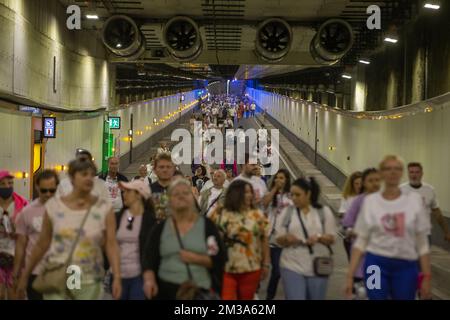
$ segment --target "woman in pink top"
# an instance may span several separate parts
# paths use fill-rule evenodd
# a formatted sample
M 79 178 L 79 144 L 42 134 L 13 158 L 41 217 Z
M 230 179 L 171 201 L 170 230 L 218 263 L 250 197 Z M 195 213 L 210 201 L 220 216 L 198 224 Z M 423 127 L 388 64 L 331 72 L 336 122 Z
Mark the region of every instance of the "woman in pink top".
M 27 200 L 14 192 L 13 183 L 14 176 L 5 170 L 0 170 L 0 300 L 8 299 L 12 294 L 13 279 L 12 274 L 16 238 L 15 225 L 17 218 L 23 207 L 27 206 Z

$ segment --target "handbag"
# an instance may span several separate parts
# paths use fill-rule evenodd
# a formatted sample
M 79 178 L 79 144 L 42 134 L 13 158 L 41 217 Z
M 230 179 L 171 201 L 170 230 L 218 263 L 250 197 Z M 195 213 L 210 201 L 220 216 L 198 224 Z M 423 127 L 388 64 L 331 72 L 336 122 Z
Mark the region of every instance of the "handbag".
M 184 263 L 187 269 L 189 280 L 182 283 L 177 291 L 176 296 L 176 300 L 220 300 L 220 297 L 216 293 L 211 290 L 198 287 L 193 280 L 193 276 L 190 268 L 188 263 Z M 177 226 L 175 218 L 172 218 L 173 223 L 177 238 L 181 249 L 184 250 L 184 246 Z
M 0 252 L 0 268 L 3 269 L 11 269 L 13 268 L 14 260 L 14 256 L 8 253 L 4 252 Z
M 60 295 L 68 294 L 72 299 L 73 297 L 70 291 L 67 287 L 67 269 L 70 265 L 76 247 L 78 243 L 83 229 L 92 208 L 92 204 L 83 218 L 82 222 L 78 230 L 75 241 L 72 245 L 69 255 L 66 261 L 62 263 L 58 262 L 47 263 L 41 273 L 37 276 L 32 285 L 33 289 L 42 294 L 62 294 Z
M 326 257 L 315 257 L 313 260 L 313 266 L 314 274 L 319 277 L 326 277 L 330 276 L 332 272 L 334 267 L 333 258 L 332 259 L 333 252 L 332 248 L 328 245 L 325 246 L 329 249 L 330 256 Z M 300 211 L 301 210 L 297 209 L 297 214 L 301 224 L 306 240 L 309 236 L 303 221 L 301 217 Z M 324 229 L 324 215 L 322 209 L 319 209 L 319 213 L 322 226 Z M 309 254 L 314 255 L 314 251 L 311 245 L 308 245 Z

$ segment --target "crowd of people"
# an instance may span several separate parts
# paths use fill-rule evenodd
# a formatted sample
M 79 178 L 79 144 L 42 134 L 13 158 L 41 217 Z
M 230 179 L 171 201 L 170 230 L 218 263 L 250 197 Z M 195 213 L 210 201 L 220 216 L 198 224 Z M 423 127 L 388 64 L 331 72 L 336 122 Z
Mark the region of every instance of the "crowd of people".
M 62 178 L 53 170 L 45 169 L 34 179 L 38 197 L 30 203 L 14 191 L 13 175 L 4 170 L 0 171 L 0 294 L 0 299 L 103 299 L 108 292 L 114 299 L 131 300 L 158 299 L 223 299 L 227 300 L 276 299 L 280 280 L 286 300 L 318 300 L 326 298 L 329 277 L 333 272 L 333 247 L 338 239 L 338 224 L 342 226 L 349 265 L 343 296 L 356 299 L 361 288 L 368 299 L 415 299 L 418 293 L 422 299 L 430 298 L 430 216 L 435 217 L 450 241 L 450 234 L 437 202 L 434 189 L 422 181 L 423 172 L 420 163 L 410 163 L 407 168 L 410 183 L 400 184 L 405 169 L 403 161 L 394 155 L 382 160 L 378 169 L 371 168 L 350 175 L 344 190 L 339 222 L 330 208 L 320 202 L 320 186 L 314 178 L 293 179 L 287 170 L 281 169 L 269 179 L 261 174 L 261 165 L 252 163 L 247 153 L 242 165 L 225 161 L 215 166 L 192 163 L 191 174 L 186 175 L 174 164 L 168 144 L 162 144 L 148 164 L 142 164 L 132 181 L 120 172 L 119 157 L 109 158 L 107 172 L 99 174 L 89 151 L 78 149 L 74 160 L 69 163 L 67 176 Z M 202 122 L 204 128 L 236 128 L 241 118 L 255 116 L 256 104 L 244 97 L 216 96 L 201 104 L 200 113 L 192 118 Z M 380 289 L 367 286 L 368 270 L 375 265 L 381 268 Z M 66 286 L 67 269 L 74 265 L 82 271 L 78 282 L 73 280 L 75 289 Z M 267 292 L 261 292 L 261 282 L 268 279 Z

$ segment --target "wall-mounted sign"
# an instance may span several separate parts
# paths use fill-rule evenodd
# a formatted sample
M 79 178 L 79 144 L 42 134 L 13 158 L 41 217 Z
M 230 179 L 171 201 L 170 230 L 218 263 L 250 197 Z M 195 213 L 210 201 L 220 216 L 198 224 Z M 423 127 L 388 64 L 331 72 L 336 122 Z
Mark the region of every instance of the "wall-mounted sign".
M 112 129 L 116 130 L 121 129 L 121 118 L 119 117 L 108 117 L 108 118 L 110 129 Z
M 56 118 L 52 117 L 43 117 L 43 137 L 46 138 L 56 138 Z
M 19 107 L 19 111 L 24 112 L 36 114 L 40 114 L 41 112 L 42 111 L 38 108 L 27 106 L 20 105 Z

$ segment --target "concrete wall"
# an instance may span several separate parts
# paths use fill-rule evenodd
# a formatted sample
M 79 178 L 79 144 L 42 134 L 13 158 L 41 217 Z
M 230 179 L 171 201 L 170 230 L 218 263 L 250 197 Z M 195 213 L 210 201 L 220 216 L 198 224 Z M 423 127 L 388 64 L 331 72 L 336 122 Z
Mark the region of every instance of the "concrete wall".
M 66 24 L 67 15 L 65 8 L 58 0 L 0 0 L 0 96 L 13 100 L 21 98 L 29 101 L 32 105 L 75 110 L 93 110 L 101 108 L 107 108 L 114 103 L 114 97 L 115 69 L 107 63 L 104 48 L 94 32 L 79 30 L 71 31 L 67 29 Z M 54 58 L 57 65 L 54 69 Z M 56 84 L 55 89 L 53 84 L 54 80 Z
M 450 38 L 448 34 L 450 14 L 450 3 L 443 1 L 440 11 L 428 10 L 424 11 L 404 28 L 398 31 L 399 42 L 395 44 L 385 44 L 379 51 L 368 57 L 371 61 L 370 65 L 358 65 L 353 71 L 352 110 L 378 110 L 389 109 L 441 95 L 450 91 Z
M 97 168 L 101 169 L 102 149 L 103 115 L 101 115 L 96 117 L 61 121 L 57 121 L 56 139 L 48 139 L 45 151 L 45 168 L 56 168 L 60 170 L 62 164 L 63 165 L 67 166 L 67 163 L 75 157 L 76 148 L 81 148 L 89 150 L 94 157 Z
M 23 172 L 30 173 L 31 140 L 30 142 L 32 119 L 31 121 L 31 116 L 24 116 L 12 113 L 7 113 L 0 110 L 0 169 L 8 169 L 11 173 L 16 174 Z M 30 178 L 22 179 L 18 177 L 15 181 L 15 190 L 22 195 L 28 196 L 29 190 Z
M 110 113 L 110 116 L 120 116 L 122 120 L 122 125 L 120 130 L 113 130 L 114 137 L 120 141 L 118 146 L 117 155 L 122 156 L 128 153 L 130 149 L 130 143 L 126 140 L 130 126 L 131 113 L 133 116 L 134 128 L 133 148 L 137 147 L 151 136 L 155 134 L 170 124 L 179 120 L 180 116 L 178 112 L 180 105 L 180 94 L 149 100 L 131 104 L 128 108 L 116 111 Z M 197 91 L 185 92 L 185 100 L 180 106 L 189 106 L 193 107 L 197 99 Z M 159 121 L 164 118 L 164 122 L 156 126 L 153 123 L 154 117 Z M 189 113 L 188 109 L 181 111 L 182 115 Z M 136 134 L 142 130 L 143 135 Z M 168 115 L 172 112 L 172 116 Z
M 56 113 L 57 121 L 56 139 L 47 139 L 45 150 L 45 168 L 61 170 L 61 165 L 67 166 L 68 162 L 73 159 L 77 148 L 89 149 L 94 156 L 97 167 L 101 170 L 102 153 L 103 122 L 108 113 L 100 112 L 95 115 L 79 115 L 73 116 Z M 137 156 L 158 141 L 152 138 L 162 139 L 161 132 L 177 123 L 181 113 L 178 113 L 156 127 L 152 124 L 154 116 L 159 120 L 167 116 L 169 112 L 179 111 L 179 94 L 134 104 L 127 108 L 110 113 L 121 116 L 123 122 L 121 130 L 114 133 L 119 139 L 128 135 L 130 113 L 134 114 L 135 132 L 143 131 L 142 135 L 135 135 L 133 155 Z M 30 115 L 6 109 L 4 104 L 0 104 L 0 159 L 0 169 L 6 169 L 17 174 L 23 172 L 30 174 L 32 134 L 32 119 Z M 197 100 L 197 91 L 186 92 L 184 106 L 190 107 L 181 112 L 183 117 L 188 117 Z M 30 199 L 30 179 L 21 179 L 17 178 L 15 183 L 16 191 Z M 129 155 L 129 143 L 120 139 L 120 155 L 123 159 L 122 164 L 126 166 Z M 152 129 L 146 130 L 145 126 L 152 126 Z
M 450 217 L 450 199 L 447 194 L 450 189 L 450 173 L 448 166 L 450 159 L 450 125 L 450 95 L 424 102 L 422 106 L 433 106 L 432 112 L 424 112 L 414 111 L 416 115 L 408 114 L 408 110 L 417 110 L 417 105 L 401 109 L 402 114 L 401 118 L 378 120 L 358 119 L 364 115 L 362 113 L 340 112 L 304 101 L 295 100 L 263 91 L 252 89 L 247 89 L 247 93 L 262 107 L 267 108 L 268 113 L 294 135 L 300 139 L 313 150 L 315 135 L 315 113 L 318 112 L 318 153 L 321 158 L 346 176 L 355 171 L 378 165 L 383 156 L 390 154 L 396 154 L 400 156 L 407 162 L 418 161 L 423 164 L 425 174 L 424 179 L 435 187 L 440 204 L 446 215 Z M 395 114 L 390 114 L 391 118 L 395 117 Z

